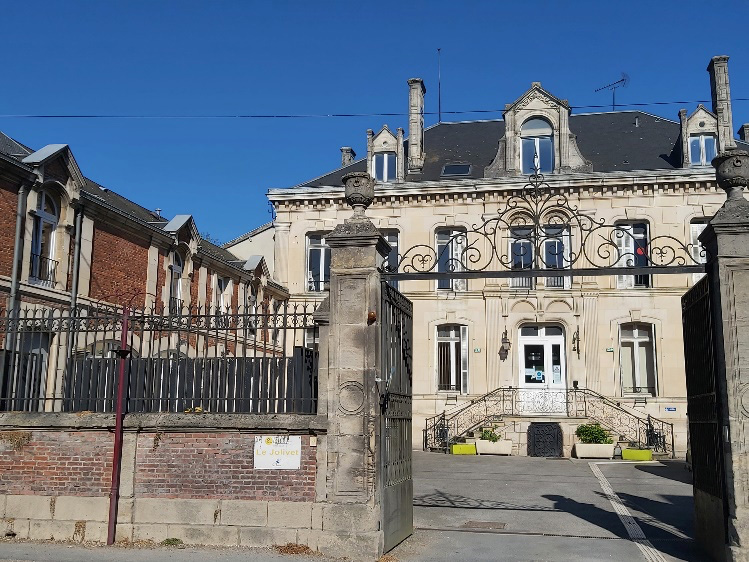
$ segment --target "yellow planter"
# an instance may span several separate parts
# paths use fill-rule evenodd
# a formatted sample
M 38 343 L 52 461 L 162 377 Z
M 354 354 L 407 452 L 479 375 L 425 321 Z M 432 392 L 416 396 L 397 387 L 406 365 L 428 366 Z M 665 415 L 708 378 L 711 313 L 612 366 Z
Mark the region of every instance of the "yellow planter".
M 450 452 L 454 455 L 477 455 L 475 443 L 457 443 L 451 445 Z
M 651 461 L 653 457 L 651 450 L 647 449 L 632 449 L 626 448 L 622 450 L 622 460 L 643 461 Z

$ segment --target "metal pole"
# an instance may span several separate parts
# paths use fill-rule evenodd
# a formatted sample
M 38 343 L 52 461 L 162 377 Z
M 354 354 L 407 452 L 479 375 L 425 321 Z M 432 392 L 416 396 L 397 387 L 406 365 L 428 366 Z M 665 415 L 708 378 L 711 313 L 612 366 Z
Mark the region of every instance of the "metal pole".
M 129 353 L 127 342 L 128 331 L 129 327 L 128 323 L 130 310 L 126 306 L 123 311 L 121 339 L 121 346 L 118 352 L 119 358 L 119 365 L 118 384 L 116 400 L 115 438 L 112 463 L 112 469 L 107 544 L 111 545 L 115 543 L 116 521 L 117 517 L 121 469 L 124 413 L 125 377 L 125 369 L 126 359 Z

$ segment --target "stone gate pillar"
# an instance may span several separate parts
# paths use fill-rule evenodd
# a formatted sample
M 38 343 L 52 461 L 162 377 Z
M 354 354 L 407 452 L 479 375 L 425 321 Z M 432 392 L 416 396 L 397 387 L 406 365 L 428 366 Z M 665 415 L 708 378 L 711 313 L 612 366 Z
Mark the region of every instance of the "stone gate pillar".
M 725 488 L 724 492 L 727 509 L 727 544 L 724 552 L 719 552 L 724 530 L 721 517 L 709 517 L 710 506 L 702 506 L 696 497 L 696 518 L 697 536 L 709 540 L 711 535 L 716 538 L 710 550 L 716 559 L 749 561 L 749 204 L 742 192 L 749 184 L 749 152 L 730 148 L 715 158 L 712 163 L 716 168 L 718 185 L 727 192 L 727 199 L 700 237 L 710 256 L 708 271 L 715 337 L 717 396 L 721 426 Z
M 382 516 L 378 486 L 380 408 L 377 381 L 380 370 L 380 326 L 378 318 L 381 296 L 380 277 L 378 269 L 390 250 L 390 246 L 364 212 L 374 198 L 374 181 L 367 173 L 352 173 L 344 176 L 347 202 L 354 208 L 353 216 L 337 226 L 325 239 L 331 250 L 330 289 L 327 316 L 327 365 L 325 385 L 320 387 L 320 394 L 325 393 L 329 423 L 328 441 L 326 505 L 323 509 L 323 542 L 338 541 L 343 555 L 378 558 L 383 552 Z

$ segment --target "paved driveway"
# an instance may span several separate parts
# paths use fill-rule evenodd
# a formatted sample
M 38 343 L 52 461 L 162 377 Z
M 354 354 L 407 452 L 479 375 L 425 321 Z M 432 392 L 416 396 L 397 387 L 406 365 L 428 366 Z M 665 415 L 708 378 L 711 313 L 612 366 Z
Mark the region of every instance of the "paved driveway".
M 691 476 L 680 461 L 647 464 L 615 463 L 589 465 L 588 461 L 519 457 L 466 457 L 414 452 L 415 534 L 392 552 L 401 561 L 432 560 L 592 560 L 704 560 L 692 541 L 692 501 Z

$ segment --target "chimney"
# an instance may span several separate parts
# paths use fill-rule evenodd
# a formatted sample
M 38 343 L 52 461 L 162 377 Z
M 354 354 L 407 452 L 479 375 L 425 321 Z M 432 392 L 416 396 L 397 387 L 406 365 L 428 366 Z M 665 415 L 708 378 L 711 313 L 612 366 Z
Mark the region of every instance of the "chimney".
M 749 142 L 749 123 L 744 123 L 739 130 L 738 134 L 740 139 L 745 142 Z
M 687 123 L 688 122 L 686 109 L 682 108 L 678 112 L 680 124 L 680 135 L 681 147 L 682 167 L 687 169 L 690 165 L 689 158 L 689 150 L 688 145 L 689 141 Z
M 355 161 L 356 155 L 355 151 L 350 147 L 345 146 L 340 148 L 341 154 L 341 167 L 345 167 L 351 164 Z
M 408 173 L 420 173 L 424 165 L 425 158 L 424 143 L 424 97 L 426 90 L 422 79 L 418 78 L 413 78 L 408 80 L 409 90 L 409 122 Z
M 732 121 L 732 116 L 729 81 L 727 62 L 730 57 L 723 55 L 713 57 L 707 68 L 710 75 L 710 79 L 712 103 L 712 110 L 717 115 L 718 138 L 718 152 L 722 152 L 730 148 L 735 147 L 735 142 L 733 138 Z

